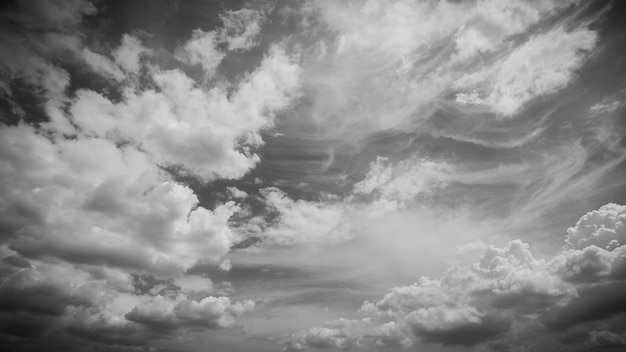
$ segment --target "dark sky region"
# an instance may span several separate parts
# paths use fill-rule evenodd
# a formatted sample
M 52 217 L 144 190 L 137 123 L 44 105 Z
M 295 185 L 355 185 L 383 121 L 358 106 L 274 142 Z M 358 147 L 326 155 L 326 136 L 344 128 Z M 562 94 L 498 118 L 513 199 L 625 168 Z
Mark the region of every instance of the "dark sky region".
M 26 0 L 0 3 L 0 351 L 169 352 L 232 351 L 442 351 L 622 351 L 626 349 L 626 31 L 625 1 L 539 0 L 436 0 L 186 1 Z

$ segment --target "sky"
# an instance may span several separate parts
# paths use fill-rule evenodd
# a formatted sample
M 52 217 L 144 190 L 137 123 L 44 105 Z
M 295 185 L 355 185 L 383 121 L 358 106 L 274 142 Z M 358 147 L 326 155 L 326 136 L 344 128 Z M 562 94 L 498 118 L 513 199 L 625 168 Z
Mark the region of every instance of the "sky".
M 626 45 L 626 2 L 598 0 L 255 0 L 243 1 L 193 0 L 9 0 L 0 3 L 0 349 L 4 351 L 132 352 L 277 351 L 461 352 L 466 351 L 620 351 L 626 348 Z

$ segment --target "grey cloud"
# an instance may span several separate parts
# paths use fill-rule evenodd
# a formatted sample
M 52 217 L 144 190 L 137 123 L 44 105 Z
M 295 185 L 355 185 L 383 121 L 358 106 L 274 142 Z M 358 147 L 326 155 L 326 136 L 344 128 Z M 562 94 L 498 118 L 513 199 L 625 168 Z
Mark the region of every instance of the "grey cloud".
M 142 303 L 125 315 L 126 319 L 142 324 L 156 331 L 167 333 L 187 327 L 201 327 L 209 329 L 216 329 L 230 327 L 234 325 L 234 317 L 241 315 L 243 312 L 254 309 L 255 304 L 251 301 L 239 302 L 232 304 L 227 297 L 207 297 L 198 302 L 186 299 L 169 299 L 162 296 L 157 296 L 149 301 Z
M 500 313 L 483 315 L 471 310 L 458 310 L 452 309 L 446 312 L 446 308 L 437 308 L 432 309 L 414 311 L 405 318 L 416 336 L 428 343 L 440 343 L 444 345 L 452 345 L 473 346 L 482 342 L 494 339 L 506 333 L 510 327 L 512 322 L 512 318 Z

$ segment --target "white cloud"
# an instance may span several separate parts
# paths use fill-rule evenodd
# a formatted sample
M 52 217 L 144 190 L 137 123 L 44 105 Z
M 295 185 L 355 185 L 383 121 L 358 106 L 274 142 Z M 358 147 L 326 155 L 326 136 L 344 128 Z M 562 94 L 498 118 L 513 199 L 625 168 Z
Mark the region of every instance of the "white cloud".
M 219 263 L 218 269 L 224 272 L 229 272 L 232 268 L 232 263 L 227 259 L 226 259 Z
M 179 70 L 161 70 L 156 63 L 147 64 L 146 57 L 153 53 L 137 38 L 127 34 L 122 36 L 120 46 L 108 55 L 86 48 L 81 37 L 70 33 L 86 10 L 71 20 L 52 12 L 48 15 L 66 23 L 52 23 L 58 32 L 26 38 L 9 35 L 0 68 L 9 80 L 20 80 L 35 87 L 37 98 L 44 97 L 46 113 L 51 120 L 36 127 L 24 124 L 0 127 L 0 193 L 0 226 L 2 230 L 2 269 L 11 279 L 0 282 L 0 295 L 16 296 L 17 291 L 23 297 L 10 301 L 45 332 L 50 327 L 47 322 L 57 324 L 59 329 L 89 340 L 114 344 L 149 345 L 149 339 L 162 333 L 159 327 L 177 328 L 168 324 L 212 329 L 233 326 L 236 317 L 254 308 L 253 301 L 232 302 L 226 297 L 202 297 L 214 291 L 216 285 L 208 278 L 185 273 L 196 264 L 217 264 L 231 248 L 235 239 L 229 224 L 230 217 L 241 209 L 233 202 L 218 204 L 211 210 L 202 207 L 191 188 L 174 180 L 162 167 L 172 167 L 208 182 L 220 178 L 239 178 L 250 170 L 259 160 L 253 149 L 263 143 L 260 132 L 273 125 L 275 113 L 287 107 L 298 94 L 300 67 L 280 46 L 271 47 L 259 67 L 228 89 L 202 87 Z M 81 90 L 71 99 L 66 96 L 71 74 L 52 63 L 46 58 L 59 55 L 87 66 L 95 73 L 112 80 L 122 92 L 122 99 L 115 102 L 92 90 Z M 231 50 L 248 50 L 255 45 L 263 16 L 257 11 L 233 11 L 224 15 L 225 28 L 219 30 L 222 42 L 228 44 Z M 155 89 L 144 89 L 135 84 L 139 72 L 156 84 Z M 232 188 L 233 196 L 244 198 L 247 193 Z M 219 267 L 223 270 L 230 270 L 230 262 L 224 259 Z M 11 96 L 10 86 L 7 82 L 5 94 Z M 167 295 L 161 303 L 155 294 Z M 37 318 L 42 310 L 48 318 Z M 25 39 L 33 45 L 21 45 Z
M 451 267 L 440 279 L 420 278 L 414 285 L 391 288 L 377 303 L 365 302 L 359 311 L 368 321 L 366 325 L 344 324 L 335 327 L 331 321 L 324 326 L 293 334 L 289 344 L 297 343 L 300 348 L 307 346 L 317 347 L 321 335 L 326 338 L 321 340 L 329 344 L 339 338 L 351 337 L 349 345 L 374 344 L 365 332 L 377 324 L 394 322 L 394 341 L 419 339 L 424 343 L 442 343 L 446 345 L 516 345 L 515 339 L 525 336 L 528 340 L 543 329 L 552 329 L 556 326 L 574 326 L 591 321 L 604 319 L 621 313 L 623 308 L 616 309 L 614 300 L 621 296 L 626 278 L 626 245 L 606 250 L 591 243 L 581 244 L 585 248 L 564 250 L 548 261 L 534 258 L 527 244 L 515 239 L 502 248 L 490 246 L 478 262 L 470 266 Z M 600 228 L 615 227 L 621 205 L 609 204 L 582 217 L 577 224 L 576 229 L 586 228 L 585 238 Z M 590 335 L 587 345 L 597 347 L 601 340 L 612 346 L 621 344 L 620 336 L 610 330 L 596 334 L 598 342 Z M 604 239 L 619 237 L 618 233 L 609 231 Z M 588 292 L 603 292 L 597 296 Z M 619 290 L 611 294 L 606 290 Z
M 124 33 L 120 46 L 113 52 L 113 56 L 116 63 L 129 74 L 138 74 L 141 67 L 141 62 L 142 56 L 151 54 L 152 50 L 145 48 L 139 39 Z
M 244 8 L 236 11 L 225 11 L 220 17 L 223 23 L 223 31 L 220 33 L 223 41 L 227 42 L 229 50 L 249 50 L 258 44 L 257 42 L 261 29 L 261 25 L 265 20 L 264 13 L 258 10 L 248 9 Z
M 423 159 L 415 159 L 405 160 L 392 165 L 387 158 L 382 157 L 378 157 L 375 161 L 370 164 L 370 169 L 364 179 L 354 185 L 354 193 L 358 195 L 363 195 L 370 194 L 374 192 L 383 200 L 397 202 L 401 205 L 410 202 L 419 196 L 427 196 L 431 194 L 433 190 L 444 186 L 450 181 L 450 175 L 454 172 L 454 167 L 444 162 L 440 162 Z
M 323 327 L 315 327 L 307 331 L 299 332 L 290 337 L 289 343 L 287 349 L 296 351 L 299 350 L 303 350 L 307 346 L 318 348 L 329 348 L 348 349 L 354 347 L 357 340 L 352 336 L 348 330 Z
M 200 65 L 208 74 L 213 74 L 215 70 L 225 55 L 224 53 L 217 48 L 220 39 L 219 38 L 217 33 L 213 31 L 205 32 L 200 29 L 195 29 L 192 33 L 191 39 L 188 40 L 183 46 L 178 48 L 176 52 L 176 56 L 179 60 L 188 62 L 189 64 L 196 65 Z
M 260 130 L 271 126 L 273 122 L 273 113 L 288 106 L 298 87 L 299 69 L 281 49 L 275 47 L 259 66 L 229 99 L 227 92 L 217 87 L 207 91 L 200 87 L 190 78 L 179 71 L 154 71 L 153 78 L 161 92 L 150 90 L 138 93 L 126 89 L 124 101 L 116 104 L 94 91 L 80 91 L 71 109 L 77 124 L 87 132 L 98 136 L 131 141 L 140 146 L 160 166 L 182 167 L 182 171 L 207 181 L 219 178 L 240 178 L 259 162 L 259 158 L 250 148 L 261 145 Z
M 248 195 L 248 193 L 235 187 L 227 187 L 227 191 L 230 196 L 231 197 L 237 199 L 245 199 Z
M 86 48 L 84 48 L 81 53 L 81 55 L 86 64 L 94 71 L 102 75 L 113 79 L 119 82 L 124 80 L 125 76 L 122 70 L 111 60 L 105 56 L 94 52 Z
M 455 85 L 465 92 L 456 94 L 456 102 L 463 104 L 484 104 L 490 107 L 494 112 L 506 116 L 511 116 L 518 112 L 523 104 L 535 97 L 553 93 L 564 87 L 573 79 L 575 72 L 583 63 L 584 53 L 594 48 L 598 36 L 594 31 L 583 28 L 576 29 L 568 32 L 560 27 L 531 38 L 523 45 L 515 49 L 491 67 L 465 75 L 456 81 Z
M 79 138 L 72 140 L 58 140 L 53 143 L 27 126 L 3 127 L 0 131 L 3 141 L 1 171 L 3 197 L 1 217 L 8 230 L 8 236 L 15 236 L 11 246 L 26 255 L 35 257 L 54 256 L 68 260 L 94 264 L 105 264 L 167 276 L 177 275 L 201 259 L 216 260 L 228 251 L 233 239 L 227 221 L 238 208 L 232 203 L 226 203 L 211 211 L 198 206 L 198 200 L 189 188 L 173 182 L 141 153 L 132 148 L 118 149 L 113 142 L 99 139 Z
M 499 1 L 482 1 L 477 3 L 475 7 L 471 8 L 462 26 L 455 35 L 456 52 L 451 61 L 467 60 L 480 53 L 491 52 L 513 35 L 525 32 L 531 26 L 560 9 L 568 6 L 577 1 L 543 1 L 531 2 Z
M 150 328 L 158 330 L 160 329 L 173 330 L 189 327 L 202 327 L 210 329 L 215 329 L 231 327 L 235 324 L 235 317 L 239 316 L 245 312 L 254 309 L 255 303 L 251 301 L 246 301 L 231 303 L 230 299 L 226 297 L 207 297 L 199 301 L 190 300 L 183 296 L 180 296 L 173 299 L 167 298 L 159 295 L 137 306 L 126 315 L 126 319 L 145 325 Z
M 341 319 L 324 323 L 324 326 L 316 327 L 298 332 L 290 335 L 287 341 L 287 350 L 302 350 L 311 347 L 322 349 L 333 348 L 347 350 L 355 349 L 363 346 L 365 341 L 378 346 L 402 346 L 406 347 L 410 346 L 410 340 L 406 340 L 404 335 L 393 322 L 386 323 L 379 326 L 373 324 L 371 318 L 366 318 L 359 320 L 355 320 Z
M 417 337 L 423 342 L 444 343 L 450 345 L 460 345 L 471 346 L 505 335 L 510 327 L 516 314 L 521 316 L 541 311 L 566 302 L 576 295 L 574 288 L 551 271 L 551 267 L 545 261 L 535 259 L 529 251 L 528 246 L 520 241 L 513 241 L 503 248 L 489 247 L 479 262 L 470 267 L 453 267 L 442 278 L 437 280 L 422 277 L 413 285 L 393 288 L 376 303 L 365 302 L 359 312 L 377 322 L 394 321 L 401 328 L 396 335 L 395 341 L 409 341 Z M 349 329 L 345 334 L 352 333 Z
M 572 248 L 581 249 L 590 245 L 594 245 L 603 248 L 615 247 L 626 244 L 626 206 L 611 203 L 603 206 L 600 209 L 589 212 L 580 218 L 574 227 L 570 227 L 567 231 L 568 235 L 566 239 L 567 244 Z
M 263 233 L 272 244 L 290 245 L 306 243 L 337 243 L 344 242 L 352 237 L 351 228 L 344 209 L 336 205 L 320 202 L 311 202 L 303 200 L 293 200 L 277 188 L 266 188 L 261 190 L 266 205 L 277 213 L 277 219 L 266 228 Z
M 589 246 L 579 250 L 572 249 L 564 252 L 552 260 L 552 264 L 557 268 L 557 272 L 567 281 L 578 283 L 591 282 L 599 282 L 626 278 L 626 246 L 620 246 L 611 250 L 600 248 L 592 244 Z
M 265 19 L 264 15 L 261 11 L 244 8 L 236 11 L 227 11 L 219 16 L 223 23 L 223 27 L 207 32 L 200 29 L 195 29 L 192 33 L 192 37 L 183 45 L 177 48 L 175 55 L 181 61 L 186 62 L 192 65 L 200 65 L 209 76 L 213 75 L 217 67 L 226 55 L 228 50 L 249 50 L 257 45 L 257 39 L 260 33 L 261 24 Z M 220 44 L 226 44 L 227 50 L 220 49 Z

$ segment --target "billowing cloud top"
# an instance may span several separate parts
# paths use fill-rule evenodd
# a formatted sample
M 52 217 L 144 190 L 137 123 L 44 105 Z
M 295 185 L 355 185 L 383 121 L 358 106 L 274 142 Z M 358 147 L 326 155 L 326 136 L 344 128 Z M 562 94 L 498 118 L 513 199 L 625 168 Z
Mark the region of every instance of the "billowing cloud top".
M 621 20 L 624 4 L 598 1 L 408 1 L 167 1 L 15 1 L 0 6 L 0 347 L 13 351 L 266 351 L 311 349 L 373 351 L 507 351 L 617 351 L 626 347 L 626 167 L 623 52 L 626 28 Z

